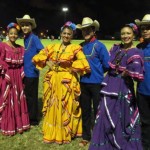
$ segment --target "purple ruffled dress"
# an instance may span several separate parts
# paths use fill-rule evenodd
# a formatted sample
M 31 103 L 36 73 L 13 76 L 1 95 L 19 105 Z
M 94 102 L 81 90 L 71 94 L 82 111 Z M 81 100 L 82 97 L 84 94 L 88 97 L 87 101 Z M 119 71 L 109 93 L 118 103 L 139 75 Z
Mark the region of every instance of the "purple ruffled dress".
M 141 133 L 139 115 L 138 109 L 136 104 L 134 88 L 134 84 L 133 80 L 139 80 L 139 81 L 143 79 L 143 55 L 142 51 L 136 48 L 132 48 L 126 51 L 121 49 L 121 45 L 114 45 L 110 52 L 110 59 L 109 66 L 110 64 L 110 69 L 108 73 L 104 79 L 102 83 L 103 87 L 100 93 L 103 95 L 99 106 L 94 128 L 89 150 L 142 150 L 141 137 Z M 122 72 L 126 70 L 128 76 L 124 77 L 121 76 Z

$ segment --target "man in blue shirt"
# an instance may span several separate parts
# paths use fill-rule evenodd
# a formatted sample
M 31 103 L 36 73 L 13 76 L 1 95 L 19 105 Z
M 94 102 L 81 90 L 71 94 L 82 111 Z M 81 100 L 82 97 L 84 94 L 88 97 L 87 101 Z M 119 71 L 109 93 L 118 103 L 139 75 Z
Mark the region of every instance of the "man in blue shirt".
M 16 18 L 18 24 L 20 25 L 25 37 L 24 40 L 25 51 L 24 58 L 24 66 L 25 78 L 24 82 L 25 86 L 25 93 L 27 101 L 28 109 L 29 113 L 30 123 L 32 125 L 38 125 L 38 88 L 39 76 L 39 72 L 36 68 L 32 61 L 33 56 L 37 54 L 40 50 L 44 48 L 39 38 L 34 34 L 33 35 L 32 29 L 36 28 L 36 23 L 34 18 L 30 18 L 30 16 L 28 15 L 24 15 L 23 18 Z
M 93 21 L 90 17 L 86 17 L 84 18 L 83 19 L 82 24 L 77 24 L 77 28 L 82 30 L 82 34 L 85 41 L 81 44 L 83 48 L 83 51 L 90 65 L 91 71 L 92 72 L 81 77 L 80 81 L 81 89 L 81 93 L 80 100 L 82 111 L 82 127 L 83 131 L 82 136 L 83 140 L 79 143 L 80 146 L 84 146 L 87 145 L 91 138 L 92 121 L 91 120 L 92 108 L 92 104 L 93 102 L 94 116 L 94 120 L 97 112 L 97 108 L 99 104 L 100 99 L 100 95 L 101 83 L 103 79 L 104 75 L 104 73 L 109 67 L 108 63 L 109 59 L 109 55 L 107 50 L 104 44 L 97 40 L 95 36 L 95 32 L 99 30 L 99 22 L 96 20 Z
M 142 37 L 144 41 L 141 43 L 137 45 L 137 47 L 142 49 L 144 54 L 144 67 L 145 71 L 144 76 L 144 80 L 138 84 L 137 93 L 137 102 L 138 104 L 141 121 L 142 134 L 142 138 L 143 150 L 150 150 L 150 14 L 146 14 L 141 21 L 138 19 L 135 20 L 135 22 L 139 27 L 140 28 Z

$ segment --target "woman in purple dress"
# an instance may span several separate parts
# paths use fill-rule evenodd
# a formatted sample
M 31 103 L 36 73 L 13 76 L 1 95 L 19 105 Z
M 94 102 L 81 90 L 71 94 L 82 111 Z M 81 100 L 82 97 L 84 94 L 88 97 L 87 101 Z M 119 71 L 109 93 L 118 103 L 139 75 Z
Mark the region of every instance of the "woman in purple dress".
M 29 129 L 30 127 L 28 113 L 27 109 L 26 100 L 23 90 L 24 88 L 23 81 L 24 75 L 23 68 L 23 64 L 24 48 L 21 46 L 15 43 L 18 37 L 19 26 L 18 25 L 14 23 L 10 23 L 7 27 L 7 33 L 9 40 L 6 42 L 1 42 L 0 45 L 0 53 L 1 51 L 0 60 L 0 76 L 1 80 L 0 105 L 0 130 L 2 134 L 7 135 L 13 135 L 17 133 L 17 132 L 21 133 L 25 130 Z
M 111 48 L 110 53 L 110 63 L 109 61 L 110 68 L 105 78 L 102 83 L 103 87 L 100 93 L 103 95 L 99 106 L 94 128 L 93 130 L 93 134 L 89 149 L 90 150 L 142 150 L 141 141 L 140 124 L 139 119 L 139 115 L 135 99 L 134 85 L 134 81 L 139 81 L 143 79 L 143 55 L 142 51 L 133 46 L 133 40 L 135 37 L 135 32 L 137 32 L 137 28 L 135 24 L 130 23 L 121 28 L 121 38 L 122 44 L 116 44 Z

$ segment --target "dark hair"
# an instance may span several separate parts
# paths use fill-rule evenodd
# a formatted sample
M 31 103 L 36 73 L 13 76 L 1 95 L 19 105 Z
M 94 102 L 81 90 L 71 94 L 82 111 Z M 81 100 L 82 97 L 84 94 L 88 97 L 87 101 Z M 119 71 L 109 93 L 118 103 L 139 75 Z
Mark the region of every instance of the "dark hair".
M 65 26 L 61 28 L 61 32 L 63 32 L 63 30 L 67 28 L 68 29 L 73 31 L 73 29 L 72 28 L 68 26 Z
M 139 33 L 137 25 L 136 25 L 133 23 L 128 23 L 130 24 L 125 24 L 121 29 L 125 27 L 128 27 L 132 29 L 133 33 L 137 36 Z

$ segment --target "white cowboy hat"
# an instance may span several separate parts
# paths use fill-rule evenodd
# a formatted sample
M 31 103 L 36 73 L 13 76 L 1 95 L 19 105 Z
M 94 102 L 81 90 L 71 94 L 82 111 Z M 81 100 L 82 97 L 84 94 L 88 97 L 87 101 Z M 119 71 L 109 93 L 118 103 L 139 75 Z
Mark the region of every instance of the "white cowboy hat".
M 95 27 L 95 31 L 98 31 L 100 26 L 99 22 L 96 20 L 93 21 L 92 19 L 88 17 L 84 17 L 82 21 L 82 24 L 78 24 L 77 23 L 76 28 L 81 29 L 88 27 L 93 26 Z
M 143 18 L 141 22 L 139 19 L 135 19 L 135 22 L 138 26 L 143 25 L 149 25 L 150 23 L 150 14 L 146 14 Z
M 23 16 L 23 18 L 16 18 L 17 23 L 21 26 L 21 22 L 22 23 L 28 22 L 31 23 L 32 27 L 32 29 L 36 28 L 36 23 L 34 18 L 30 18 L 30 16 L 26 14 L 26 15 Z

